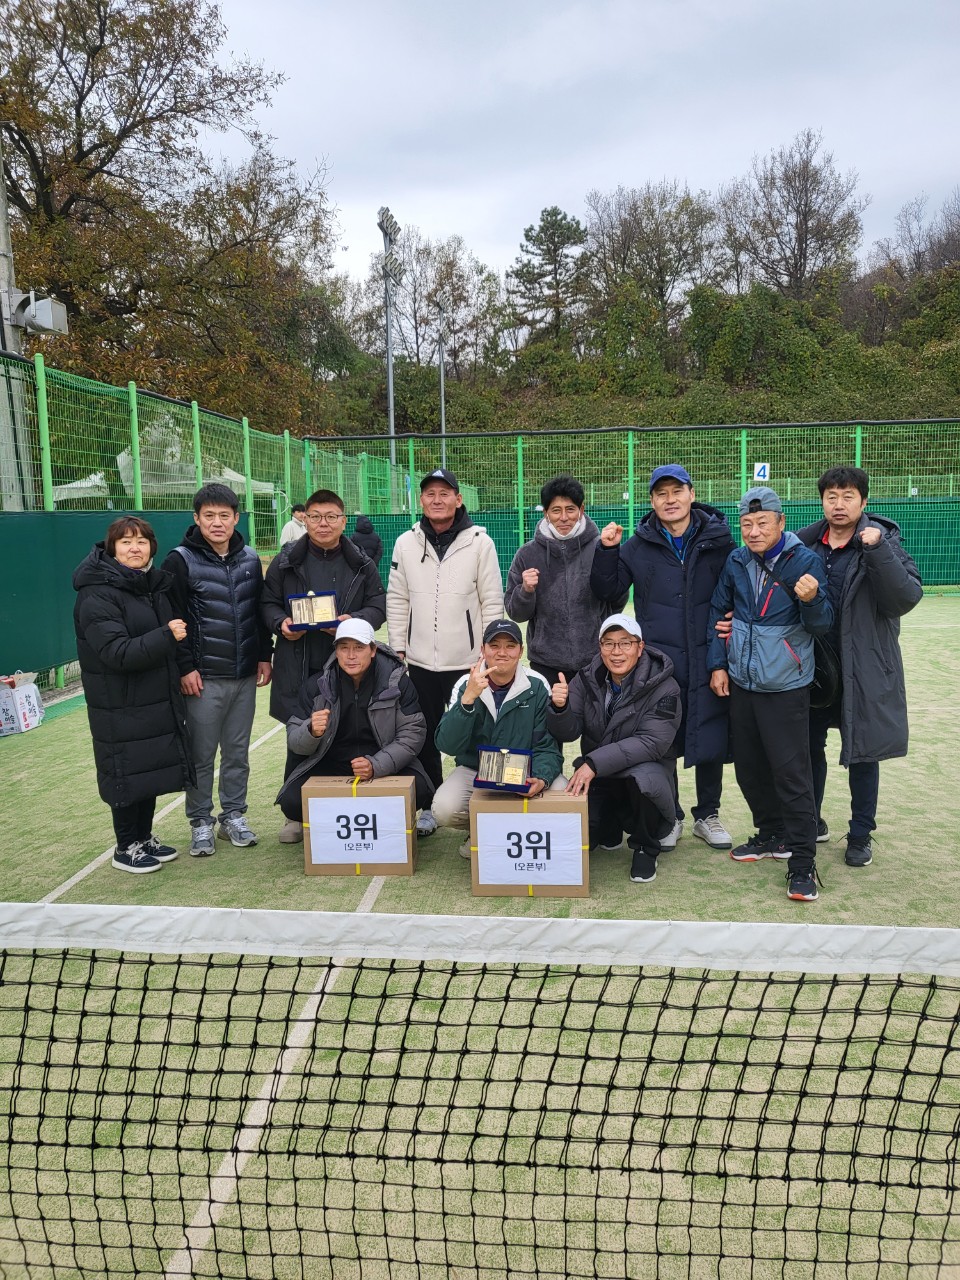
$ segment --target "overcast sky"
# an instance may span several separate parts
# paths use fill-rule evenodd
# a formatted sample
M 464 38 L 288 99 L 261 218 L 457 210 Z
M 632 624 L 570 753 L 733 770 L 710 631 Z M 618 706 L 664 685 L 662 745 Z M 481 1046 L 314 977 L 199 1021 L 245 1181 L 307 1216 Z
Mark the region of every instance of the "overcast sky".
M 381 204 L 434 239 L 459 233 L 480 260 L 501 271 L 516 259 L 524 228 L 554 203 L 583 221 L 585 193 L 673 177 L 709 191 L 748 170 L 752 157 L 787 143 L 804 127 L 820 129 L 840 171 L 858 170 L 860 193 L 873 198 L 866 212 L 864 249 L 893 230 L 894 217 L 904 202 L 925 191 L 933 214 L 960 181 L 957 82 L 960 59 L 960 0 L 565 0 L 406 0 L 402 3 L 373 0 L 220 0 L 232 52 L 253 56 L 288 77 L 261 121 L 282 153 L 307 171 L 319 160 L 328 165 L 328 191 L 342 230 L 333 266 L 361 277 L 382 243 L 375 216 Z M 223 141 L 225 155 L 241 155 L 237 141 Z

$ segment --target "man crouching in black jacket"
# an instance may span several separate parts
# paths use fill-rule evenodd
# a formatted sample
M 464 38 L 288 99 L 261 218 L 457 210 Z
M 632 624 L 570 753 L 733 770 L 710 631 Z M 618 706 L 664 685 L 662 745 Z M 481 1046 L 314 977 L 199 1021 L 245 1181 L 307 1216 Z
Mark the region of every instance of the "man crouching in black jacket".
M 633 854 L 630 878 L 634 883 L 651 883 L 655 878 L 661 838 L 671 831 L 676 820 L 670 755 L 681 716 L 680 692 L 670 659 L 657 649 L 645 648 L 639 624 L 632 618 L 617 613 L 606 619 L 600 628 L 599 657 L 567 682 L 563 672 L 554 686 L 546 723 L 551 733 L 562 742 L 581 737 L 582 756 L 575 761 L 576 769 L 566 789 L 572 795 L 587 795 L 591 847 L 620 848 L 624 829 Z

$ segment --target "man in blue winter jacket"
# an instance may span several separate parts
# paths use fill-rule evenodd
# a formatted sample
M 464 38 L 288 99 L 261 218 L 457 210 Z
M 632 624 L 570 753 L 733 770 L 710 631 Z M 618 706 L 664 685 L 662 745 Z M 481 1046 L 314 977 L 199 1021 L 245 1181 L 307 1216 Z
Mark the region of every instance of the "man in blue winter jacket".
M 818 898 L 815 856 L 817 826 L 809 738 L 810 687 L 815 669 L 813 636 L 828 632 L 834 615 L 825 587 L 827 577 L 819 558 L 786 529 L 780 498 L 770 487 L 748 489 L 740 501 L 740 527 L 744 545 L 730 553 L 713 595 L 708 625 L 710 685 L 719 697 L 729 697 L 735 773 L 758 830 L 756 834 L 730 852 L 734 861 L 751 862 L 766 858 L 788 860 L 788 897 L 803 902 Z M 728 638 L 717 634 L 715 624 L 732 609 L 733 619 Z

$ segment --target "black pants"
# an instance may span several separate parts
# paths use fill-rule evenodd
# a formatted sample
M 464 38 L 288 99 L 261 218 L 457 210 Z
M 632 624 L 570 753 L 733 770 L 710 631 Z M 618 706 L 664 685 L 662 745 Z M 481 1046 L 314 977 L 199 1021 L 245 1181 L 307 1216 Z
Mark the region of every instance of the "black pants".
M 416 778 L 416 808 L 429 807 L 433 794 L 433 788 L 419 773 L 412 769 L 404 769 L 391 776 L 407 777 L 412 776 Z M 287 819 L 299 822 L 303 821 L 303 811 L 300 790 L 296 789 L 292 794 L 284 798 L 280 805 L 282 812 Z M 345 774 L 342 765 L 322 759 L 317 761 L 303 781 L 310 777 L 342 777 L 346 779 L 349 775 Z M 296 757 L 302 764 L 303 756 Z
M 849 764 L 848 769 L 848 781 L 851 799 L 850 837 L 866 839 L 875 828 L 879 788 L 879 762 L 871 761 Z M 810 746 L 814 791 L 817 813 L 821 814 L 827 775 L 826 743 L 829 728 L 839 726 L 839 704 L 829 707 L 810 710 Z
M 554 685 L 559 682 L 558 678 L 560 672 L 560 668 L 553 668 L 539 662 L 530 662 L 529 667 L 544 677 L 552 689 Z M 563 673 L 569 685 L 577 670 L 564 670 Z
M 809 687 L 773 693 L 750 692 L 730 681 L 730 712 L 734 762 L 737 781 L 749 806 L 759 835 L 764 838 L 775 837 L 782 839 L 791 853 L 789 867 L 790 873 L 810 871 L 815 862 L 816 814 L 809 746 Z
M 435 733 L 446 708 L 454 685 L 461 676 L 467 673 L 463 670 L 436 672 L 410 665 L 407 671 L 417 692 L 419 702 L 426 721 L 426 739 L 419 755 L 419 759 L 435 789 L 441 785 L 442 779 L 441 755 L 435 743 Z
M 722 790 L 723 770 L 724 761 L 711 761 L 694 766 L 696 794 L 696 802 L 692 809 L 692 815 L 695 821 L 719 813 Z M 685 815 L 679 799 L 678 762 L 673 760 L 673 784 L 677 819 L 683 819 Z
M 147 841 L 151 834 L 156 805 L 156 797 L 151 797 L 123 806 L 111 806 L 111 812 L 118 850 L 124 850 L 134 843 Z
M 653 801 L 642 793 L 636 783 L 630 778 L 597 777 L 591 782 L 588 794 L 588 812 L 589 842 L 591 847 L 601 844 L 611 846 L 618 845 L 625 830 L 629 847 L 636 853 L 644 854 L 650 860 L 646 869 L 648 873 L 655 869 L 660 847 L 658 832 L 662 829 L 664 822 L 663 815 Z

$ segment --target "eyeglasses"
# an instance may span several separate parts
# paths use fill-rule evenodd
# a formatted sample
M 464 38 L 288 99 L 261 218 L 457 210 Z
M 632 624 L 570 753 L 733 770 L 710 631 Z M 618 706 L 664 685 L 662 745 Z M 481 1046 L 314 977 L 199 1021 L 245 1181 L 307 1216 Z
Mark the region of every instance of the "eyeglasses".
M 308 523 L 315 524 L 325 524 L 334 525 L 340 521 L 346 519 L 345 514 L 341 514 L 329 515 L 325 514 L 321 515 L 316 514 L 306 515 L 305 519 Z
M 600 646 L 602 652 L 624 652 L 628 651 L 641 642 L 636 639 L 630 639 L 628 640 L 600 640 Z

